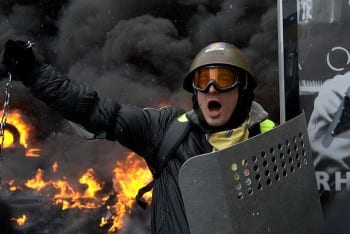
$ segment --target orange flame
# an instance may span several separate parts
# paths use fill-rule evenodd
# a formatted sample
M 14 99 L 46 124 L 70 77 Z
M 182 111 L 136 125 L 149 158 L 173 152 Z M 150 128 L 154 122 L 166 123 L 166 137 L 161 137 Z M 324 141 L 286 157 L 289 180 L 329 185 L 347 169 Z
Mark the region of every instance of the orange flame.
M 125 216 L 131 212 L 131 208 L 135 205 L 135 197 L 139 189 L 152 180 L 152 176 L 143 159 L 138 157 L 135 153 L 129 153 L 125 161 L 117 161 L 114 171 L 114 186 L 117 193 L 117 203 L 112 206 L 105 206 L 109 212 L 107 217 L 101 217 L 100 228 L 110 224 L 108 231 L 113 232 L 120 230 L 123 225 L 123 220 Z M 39 191 L 43 190 L 46 186 L 51 186 L 59 191 L 51 197 L 54 204 L 62 206 L 62 210 L 77 208 L 81 209 L 84 208 L 92 209 L 102 207 L 106 202 L 109 196 L 103 196 L 97 193 L 102 190 L 102 185 L 94 177 L 94 171 L 90 168 L 79 178 L 79 183 L 86 186 L 84 192 L 78 192 L 68 182 L 66 178 L 60 180 L 54 181 L 51 180 L 47 181 L 44 180 L 44 172 L 42 169 L 38 169 L 34 177 L 34 178 L 27 180 L 25 184 L 27 188 Z M 151 192 L 149 192 L 144 194 L 143 198 L 150 204 L 151 199 Z M 52 166 L 52 171 L 56 172 L 58 168 L 58 164 L 56 161 Z M 13 185 L 14 181 L 8 184 Z
M 158 104 L 158 106 L 159 108 L 171 106 L 171 104 L 166 102 L 162 102 Z
M 20 134 L 20 138 L 19 141 L 23 146 L 27 148 L 28 146 L 28 141 L 31 129 L 30 125 L 24 121 L 19 111 L 15 110 L 10 112 L 9 113 L 7 117 L 7 123 L 12 125 L 15 126 Z M 8 147 L 12 145 L 14 139 L 12 135 L 9 131 L 5 130 L 4 133 L 4 147 Z
M 26 222 L 27 221 L 27 217 L 24 213 L 22 216 L 22 217 L 17 218 L 13 218 L 10 220 L 14 220 L 19 226 L 23 226 Z
M 60 191 L 53 196 L 53 203 L 62 205 L 62 210 L 73 208 L 97 208 L 102 206 L 107 198 L 107 196 L 100 198 L 96 197 L 96 193 L 102 189 L 101 184 L 95 180 L 93 175 L 94 171 L 90 167 L 86 172 L 79 180 L 79 184 L 86 185 L 86 190 L 82 193 L 77 191 L 67 182 L 66 178 L 61 180 L 53 181 L 43 181 L 43 171 L 39 168 L 34 178 L 29 180 L 25 183 L 26 187 L 35 190 L 39 191 L 46 187 L 50 185 L 56 189 Z
M 53 172 L 57 172 L 58 168 L 58 164 L 59 163 L 55 162 L 54 163 L 52 166 L 52 170 Z
M 40 157 L 40 154 L 39 154 L 41 150 L 40 148 L 30 148 L 26 150 L 26 157 Z
M 111 226 L 108 231 L 110 232 L 114 232 L 120 229 L 123 225 L 123 219 L 126 214 L 130 213 L 132 207 L 135 203 L 135 197 L 137 194 L 139 189 L 144 186 L 152 180 L 152 175 L 147 167 L 145 163 L 142 159 L 137 157 L 136 153 L 130 152 L 124 162 L 117 161 L 116 166 L 114 170 L 114 180 L 115 186 L 118 191 L 117 198 L 117 203 L 113 207 L 115 215 L 112 216 L 113 222 Z M 152 194 L 149 192 L 144 194 L 143 198 L 150 204 Z M 106 222 L 105 218 L 102 218 L 100 226 L 103 226 Z
M 39 191 L 45 187 L 50 183 L 43 180 L 43 170 L 39 169 L 38 169 L 36 174 L 34 178 L 29 180 L 25 183 L 26 187 L 27 187 L 31 189 Z
M 15 185 L 15 181 L 14 180 L 10 180 L 8 183 L 9 188 L 10 192 L 11 190 L 12 192 L 17 190 L 21 188 L 20 187 Z
M 40 148 L 30 148 L 29 146 L 29 142 L 30 136 L 33 130 L 33 127 L 26 121 L 24 119 L 21 114 L 19 110 L 14 110 L 9 112 L 6 121 L 7 119 L 7 124 L 11 125 L 15 127 L 19 134 L 19 139 L 15 139 L 15 136 L 9 130 L 5 128 L 3 137 L 4 143 L 3 141 L 3 146 L 4 148 L 8 148 L 13 147 L 17 140 L 20 142 L 17 142 L 27 149 L 26 152 L 26 156 L 29 157 L 37 157 L 41 156 L 39 154 L 41 150 Z
M 63 210 L 71 208 L 87 208 L 89 209 L 101 207 L 107 197 L 100 198 L 96 197 L 96 193 L 102 189 L 101 185 L 95 180 L 93 175 L 94 171 L 90 168 L 79 180 L 79 183 L 88 186 L 83 193 L 78 192 L 73 189 L 65 180 L 61 180 L 51 183 L 56 189 L 60 190 L 60 193 L 54 196 L 55 204 L 62 204 L 62 208 Z

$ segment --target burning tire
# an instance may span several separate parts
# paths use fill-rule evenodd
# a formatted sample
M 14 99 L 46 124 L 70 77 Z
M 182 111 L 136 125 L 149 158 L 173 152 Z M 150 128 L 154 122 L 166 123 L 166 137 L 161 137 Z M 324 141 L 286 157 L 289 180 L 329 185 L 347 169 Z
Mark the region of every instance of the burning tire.
M 13 145 L 17 145 L 20 144 L 20 134 L 16 127 L 14 125 L 7 123 L 6 124 L 4 128 L 4 130 L 9 132 L 9 134 L 10 132 L 13 138 L 13 142 L 12 143 Z

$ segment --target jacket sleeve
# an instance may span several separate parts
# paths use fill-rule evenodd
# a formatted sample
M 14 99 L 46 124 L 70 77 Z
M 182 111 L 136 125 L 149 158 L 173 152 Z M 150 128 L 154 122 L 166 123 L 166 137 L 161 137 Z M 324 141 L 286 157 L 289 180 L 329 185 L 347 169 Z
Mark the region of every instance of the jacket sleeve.
M 98 93 L 81 84 L 79 84 L 55 71 L 55 69 L 49 65 L 44 65 L 36 75 L 36 78 L 30 86 L 32 94 L 40 99 L 50 107 L 60 112 L 63 116 L 65 118 L 81 125 L 87 130 L 95 134 L 105 134 L 107 139 L 111 139 L 113 134 L 112 130 L 116 119 L 115 117 L 120 107 L 117 101 L 99 97 Z
M 119 143 L 128 148 L 131 149 L 138 154 L 144 157 L 149 166 L 154 167 L 154 160 L 165 133 L 173 119 L 182 113 L 183 113 L 183 110 L 173 107 L 169 107 L 157 109 L 151 108 L 146 108 L 142 109 L 137 107 L 126 105 L 122 105 L 118 113 L 115 128 L 115 136 Z
M 176 116 L 183 112 L 180 108 L 163 108 L 159 109 L 147 108 L 144 109 L 127 105 L 121 105 L 115 100 L 101 97 L 94 91 L 87 87 L 57 73 L 54 68 L 48 65 L 44 65 L 40 69 L 35 80 L 30 86 L 33 95 L 40 99 L 48 105 L 61 113 L 65 118 L 81 125 L 87 130 L 97 135 L 104 135 L 107 140 L 117 140 L 124 146 L 144 157 L 150 166 L 152 165 L 153 157 L 156 154 L 158 147 L 169 124 Z

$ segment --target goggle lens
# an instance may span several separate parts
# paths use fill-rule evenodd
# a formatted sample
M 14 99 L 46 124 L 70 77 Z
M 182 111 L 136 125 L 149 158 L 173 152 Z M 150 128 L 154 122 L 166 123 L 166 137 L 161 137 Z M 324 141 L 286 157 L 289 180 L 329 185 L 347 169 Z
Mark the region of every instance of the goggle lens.
M 193 83 L 193 87 L 198 90 L 201 91 L 206 91 L 209 86 L 209 85 L 213 83 L 219 91 L 225 91 L 234 88 L 238 83 L 238 77 L 237 73 L 233 70 L 229 68 L 225 67 L 205 67 L 197 70 L 194 74 Z

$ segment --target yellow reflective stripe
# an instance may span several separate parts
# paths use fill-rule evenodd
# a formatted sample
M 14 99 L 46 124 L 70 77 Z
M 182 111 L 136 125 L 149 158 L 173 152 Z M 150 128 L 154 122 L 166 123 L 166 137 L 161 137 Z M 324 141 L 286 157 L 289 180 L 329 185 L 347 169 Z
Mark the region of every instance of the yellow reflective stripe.
M 260 122 L 259 126 L 260 124 L 260 132 L 263 133 L 268 131 L 274 128 L 275 127 L 275 123 L 272 121 L 268 119 L 265 120 L 261 122 Z
M 178 117 L 177 120 L 180 122 L 187 122 L 188 120 L 187 115 L 186 117 L 186 113 L 184 113 L 184 114 Z

